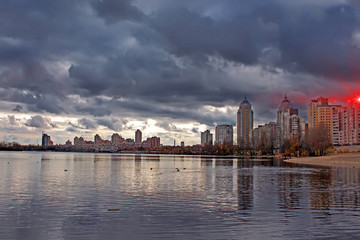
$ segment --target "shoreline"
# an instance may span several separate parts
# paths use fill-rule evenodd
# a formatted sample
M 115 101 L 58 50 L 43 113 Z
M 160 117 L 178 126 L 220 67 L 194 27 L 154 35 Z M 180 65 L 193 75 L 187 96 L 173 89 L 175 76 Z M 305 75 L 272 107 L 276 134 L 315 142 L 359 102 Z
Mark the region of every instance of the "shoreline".
M 285 160 L 283 162 L 298 164 L 302 165 L 326 167 L 353 167 L 360 168 L 360 152 L 355 152 L 357 153 L 344 153 L 328 155 L 324 156 L 312 157 L 298 157 Z

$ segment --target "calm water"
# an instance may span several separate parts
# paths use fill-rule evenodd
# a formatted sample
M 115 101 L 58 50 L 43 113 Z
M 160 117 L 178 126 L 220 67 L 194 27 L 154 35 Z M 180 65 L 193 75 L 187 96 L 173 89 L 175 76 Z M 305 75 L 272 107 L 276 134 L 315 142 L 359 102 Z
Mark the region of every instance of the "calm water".
M 0 239 L 174 239 L 354 239 L 360 237 L 360 168 L 341 168 L 333 169 L 296 167 L 269 160 L 245 160 L 229 158 L 206 158 L 198 156 L 84 154 L 78 153 L 26 153 L 0 152 Z M 107 211 L 108 208 L 120 208 L 120 211 Z

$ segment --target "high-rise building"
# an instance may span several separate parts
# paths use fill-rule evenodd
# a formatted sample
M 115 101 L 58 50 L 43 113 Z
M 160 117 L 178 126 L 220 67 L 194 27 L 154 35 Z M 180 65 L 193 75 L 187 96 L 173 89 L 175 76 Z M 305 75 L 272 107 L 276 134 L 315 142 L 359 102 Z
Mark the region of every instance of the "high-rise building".
M 147 138 L 146 143 L 147 141 L 146 146 L 146 147 L 151 149 L 152 148 L 159 148 L 161 146 L 160 143 L 160 137 L 157 137 L 155 136 L 151 138 Z
M 277 148 L 282 147 L 285 141 L 289 140 L 293 137 L 297 137 L 299 141 L 305 134 L 305 121 L 304 117 L 298 116 L 298 109 L 294 108 L 293 109 L 293 105 L 287 97 L 286 94 L 281 102 L 277 114 L 277 119 L 276 123 L 277 129 Z
M 95 144 L 98 144 L 102 143 L 103 140 L 102 139 L 97 133 L 94 137 L 94 140 Z
M 44 147 L 53 145 L 53 142 L 51 141 L 51 137 L 48 135 L 44 133 L 43 132 L 42 139 L 42 146 Z
M 215 143 L 220 144 L 226 144 L 233 145 L 233 126 L 231 125 L 217 125 L 215 129 Z
M 277 126 L 275 122 L 270 122 L 268 123 L 263 125 L 259 125 L 258 127 L 253 129 L 251 133 L 251 147 L 253 148 L 257 148 L 260 144 L 267 145 L 268 148 L 275 148 L 276 146 L 277 132 Z
M 201 132 L 201 145 L 203 146 L 208 145 L 212 145 L 213 138 L 213 134 L 211 134 L 209 130 L 205 130 L 207 131 Z
M 80 138 L 76 136 L 74 139 L 74 146 L 79 147 L 83 146 L 84 144 L 84 139 L 85 138 L 81 137 Z
M 321 123 L 327 126 L 331 140 L 333 145 L 349 145 L 360 144 L 360 109 L 358 103 L 354 103 L 348 106 L 344 107 L 340 105 L 329 105 L 328 99 L 323 97 L 316 98 L 318 99 L 311 100 L 308 106 L 308 113 L 309 129 L 313 128 L 318 127 Z
M 111 138 L 111 141 L 114 146 L 120 146 L 121 144 L 122 143 L 126 140 L 125 139 L 117 133 L 114 133 Z
M 339 105 L 329 105 L 327 98 L 323 97 L 318 98 L 310 101 L 308 105 L 308 115 L 309 129 L 316 127 L 318 127 L 321 123 L 325 125 L 328 129 L 331 140 L 334 144 L 338 144 L 338 141 L 340 141 L 340 132 L 339 126 L 341 129 L 341 121 L 346 124 L 347 113 L 346 109 Z M 342 133 L 345 134 L 345 132 Z
M 140 145 L 141 145 L 142 141 L 142 133 L 138 128 L 135 133 L 135 144 Z
M 237 115 L 237 144 L 240 145 L 244 144 L 248 146 L 250 138 L 250 133 L 253 128 L 253 112 L 251 108 L 251 104 L 249 102 L 246 97 L 245 97 L 243 101 L 241 103 L 238 110 Z

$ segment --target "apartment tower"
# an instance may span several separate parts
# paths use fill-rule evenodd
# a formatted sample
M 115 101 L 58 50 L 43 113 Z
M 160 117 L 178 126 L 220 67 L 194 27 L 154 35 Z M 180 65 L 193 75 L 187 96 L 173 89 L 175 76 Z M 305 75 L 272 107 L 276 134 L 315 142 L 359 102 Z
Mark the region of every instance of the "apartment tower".
M 220 144 L 226 144 L 233 145 L 233 126 L 231 125 L 217 125 L 215 129 L 215 143 Z
M 237 144 L 240 145 L 244 144 L 247 145 L 250 143 L 250 135 L 251 131 L 253 128 L 253 112 L 251 108 L 251 104 L 249 102 L 246 97 L 245 97 L 243 101 L 241 103 L 238 110 L 237 115 Z

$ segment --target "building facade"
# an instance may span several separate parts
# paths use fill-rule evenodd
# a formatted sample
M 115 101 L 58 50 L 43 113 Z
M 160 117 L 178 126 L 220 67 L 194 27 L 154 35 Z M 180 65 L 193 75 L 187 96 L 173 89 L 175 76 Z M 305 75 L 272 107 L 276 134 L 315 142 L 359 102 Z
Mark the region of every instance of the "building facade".
M 254 149 L 262 149 L 266 148 L 270 150 L 275 150 L 276 146 L 277 134 L 277 126 L 275 122 L 270 122 L 268 123 L 263 125 L 259 125 L 258 127 L 253 129 L 251 132 L 251 141 L 250 147 Z
M 233 126 L 231 125 L 217 125 L 215 129 L 215 143 L 218 144 L 226 144 L 233 145 Z
M 208 145 L 212 145 L 213 141 L 213 134 L 211 134 L 209 130 L 205 130 L 207 131 L 201 132 L 201 145 L 203 146 Z
M 317 127 L 321 124 L 323 124 L 327 127 L 329 136 L 330 136 L 331 140 L 334 145 L 340 145 L 347 144 L 348 135 L 352 128 L 349 121 L 354 121 L 349 119 L 352 117 L 350 116 L 351 108 L 345 108 L 340 105 L 329 105 L 328 99 L 324 97 L 319 97 L 319 98 L 311 100 L 308 105 L 308 115 L 309 129 Z
M 151 149 L 159 148 L 161 146 L 160 141 L 160 137 L 159 137 L 153 136 L 155 137 L 147 138 L 146 148 Z
M 53 144 L 53 143 L 50 136 L 44 133 L 43 132 L 42 139 L 42 145 L 43 147 L 52 146 Z
M 247 99 L 246 96 L 243 101 L 241 103 L 238 110 L 237 115 L 237 143 L 239 146 L 242 145 L 248 145 L 249 143 L 251 130 L 253 129 L 253 110 L 250 108 L 252 107 L 250 103 Z
M 135 143 L 137 146 L 141 146 L 142 140 L 142 133 L 138 128 L 135 132 Z
M 285 142 L 295 137 L 299 140 L 305 135 L 305 118 L 298 115 L 298 109 L 294 108 L 293 105 L 286 95 L 285 95 L 283 99 L 280 104 L 279 108 L 277 112 L 277 116 L 276 125 L 277 129 L 276 138 L 277 136 L 276 142 L 277 148 L 281 148 Z

